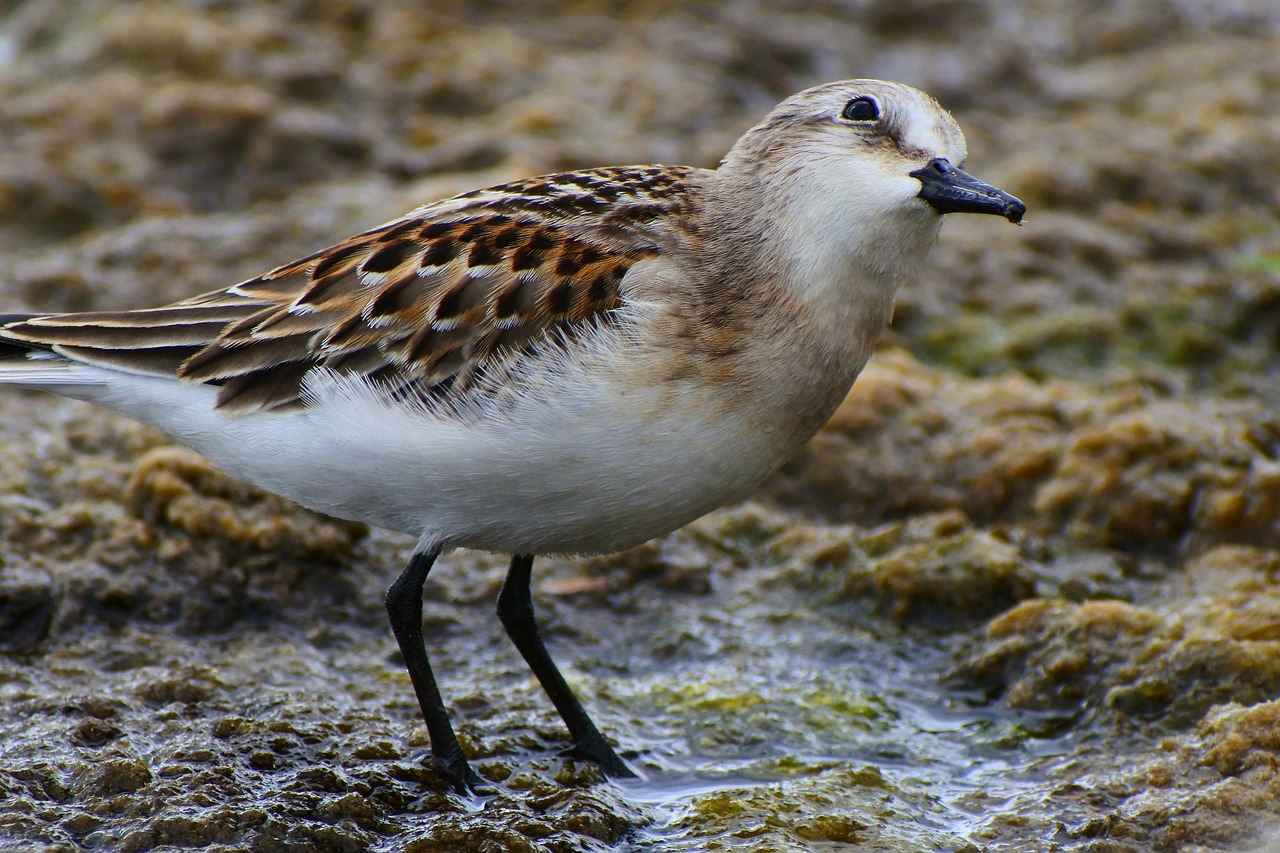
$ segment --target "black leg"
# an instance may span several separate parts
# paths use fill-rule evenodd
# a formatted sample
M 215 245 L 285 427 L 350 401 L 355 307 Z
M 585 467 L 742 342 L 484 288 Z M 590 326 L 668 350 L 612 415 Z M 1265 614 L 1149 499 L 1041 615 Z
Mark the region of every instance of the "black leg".
M 634 777 L 635 773 L 621 760 L 603 737 L 571 690 L 548 653 L 538 632 L 530 589 L 533 556 L 515 555 L 512 560 L 510 568 L 498 598 L 497 613 L 508 635 L 526 661 L 560 714 L 574 740 L 574 744 L 565 754 L 584 758 L 596 764 L 610 777 Z
M 425 553 L 415 552 L 408 565 L 388 590 L 384 601 L 392 629 L 401 651 L 428 729 L 432 754 L 438 764 L 451 780 L 453 787 L 460 792 L 476 788 L 481 782 L 470 767 L 454 732 L 439 692 L 426 652 L 422 632 L 422 591 L 427 575 L 440 552 L 437 548 Z

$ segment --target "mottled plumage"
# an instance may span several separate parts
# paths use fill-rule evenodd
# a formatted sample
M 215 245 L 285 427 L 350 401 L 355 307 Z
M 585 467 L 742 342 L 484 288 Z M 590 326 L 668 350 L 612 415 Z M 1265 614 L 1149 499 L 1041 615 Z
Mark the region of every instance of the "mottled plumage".
M 233 287 L 154 309 L 37 317 L 6 327 L 4 337 L 45 347 L 74 360 L 115 369 L 220 385 L 215 406 L 229 415 L 300 405 L 304 375 L 316 366 L 363 377 L 396 395 L 463 394 L 477 371 L 517 354 L 548 332 L 570 338 L 583 329 L 609 321 L 609 312 L 620 306 L 620 283 L 631 266 L 670 247 L 670 236 L 645 225 L 688 213 L 693 201 L 684 183 L 691 168 L 650 166 L 579 171 L 517 181 L 440 202 Z

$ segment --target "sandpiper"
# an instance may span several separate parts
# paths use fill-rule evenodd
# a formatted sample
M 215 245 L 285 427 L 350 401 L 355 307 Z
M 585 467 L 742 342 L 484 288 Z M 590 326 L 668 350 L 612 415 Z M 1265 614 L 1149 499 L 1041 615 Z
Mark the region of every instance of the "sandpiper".
M 90 401 L 164 430 L 224 470 L 318 511 L 418 536 L 413 557 L 386 594 L 386 608 L 427 725 L 433 757 L 458 791 L 479 784 L 454 733 L 425 651 L 421 617 L 423 581 L 440 554 L 459 546 L 514 555 L 496 606 L 502 624 L 559 711 L 574 741 L 571 751 L 615 776 L 634 775 L 595 726 L 549 657 L 537 630 L 529 585 L 535 554 L 613 552 L 664 534 L 745 493 L 775 470 L 827 420 L 860 373 L 890 317 L 895 293 L 920 267 L 947 212 L 988 213 L 1021 223 L 1023 203 L 961 171 L 967 148 L 959 125 L 931 97 L 904 84 L 852 79 L 811 88 L 787 99 L 739 139 L 716 170 L 658 165 L 588 169 L 515 181 L 442 200 L 241 284 L 160 307 L 130 311 L 0 316 L 0 381 Z

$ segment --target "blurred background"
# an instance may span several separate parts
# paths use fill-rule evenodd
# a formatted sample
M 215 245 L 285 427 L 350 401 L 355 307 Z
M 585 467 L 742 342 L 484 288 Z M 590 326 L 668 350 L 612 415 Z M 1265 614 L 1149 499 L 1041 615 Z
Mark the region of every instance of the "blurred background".
M 1016 368 L 1037 375 L 1107 376 L 1135 373 L 1229 389 L 1251 384 L 1241 370 L 1266 370 L 1277 336 L 1272 294 L 1280 245 L 1273 160 L 1278 142 L 1276 7 L 1265 0 L 1135 0 L 1071 3 L 980 0 L 851 0 L 821 3 L 475 2 L 62 2 L 7 3 L 0 54 L 5 157 L 0 165 L 0 229 L 6 292 L 35 310 L 74 310 L 168 300 L 224 284 L 452 191 L 511 177 L 593 165 L 658 162 L 713 166 L 735 138 L 778 100 L 809 85 L 855 75 L 899 79 L 929 91 L 957 114 L 970 137 L 971 169 L 1028 200 L 1036 227 L 1022 233 L 956 223 L 924 284 L 905 293 L 894 329 L 916 355 L 978 374 Z M 120 271 L 111 259 L 122 252 L 136 260 Z
M 309 514 L 222 477 L 160 435 L 79 405 L 11 391 L 0 402 L 0 736 L 0 849 L 628 850 L 791 849 L 1116 851 L 1257 849 L 1280 814 L 1280 594 L 1280 414 L 1280 7 L 1272 0 L 793 0 L 789 2 L 281 0 L 0 0 L 0 313 L 151 306 L 231 284 L 444 196 L 517 177 L 577 167 L 655 162 L 713 167 L 736 138 L 783 97 L 813 84 L 854 76 L 898 79 L 930 92 L 955 114 L 970 141 L 968 170 L 1029 204 L 1025 228 L 977 217 L 950 218 L 921 278 L 904 289 L 882 351 L 827 430 L 748 502 L 621 557 L 544 561 L 534 587 L 554 650 L 598 720 L 647 778 L 637 785 L 601 785 L 591 770 L 557 758 L 558 723 L 490 616 L 503 560 L 464 553 L 433 574 L 426 618 L 443 646 L 436 661 L 469 750 L 503 792 L 477 813 L 449 798 L 419 756 L 426 742 L 380 611 L 380 595 L 411 543 Z

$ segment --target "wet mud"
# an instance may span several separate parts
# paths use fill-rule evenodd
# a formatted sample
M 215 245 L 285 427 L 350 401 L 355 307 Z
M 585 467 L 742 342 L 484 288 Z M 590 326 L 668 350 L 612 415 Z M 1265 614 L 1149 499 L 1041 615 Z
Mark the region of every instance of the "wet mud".
M 410 555 L 411 539 L 312 514 L 222 475 L 160 433 L 83 405 L 9 389 L 0 401 L 0 850 L 447 851 L 1227 851 L 1267 849 L 1280 825 L 1280 404 L 1273 375 L 1280 345 L 1280 12 L 1269 0 L 1058 3 L 934 0 L 767 4 L 376 2 L 369 0 L 192 3 L 43 0 L 0 7 L 0 312 L 147 306 L 233 283 L 437 198 L 502 180 L 576 166 L 653 162 L 712 166 L 737 136 L 784 95 L 821 81 L 861 75 L 901 79 L 936 94 L 970 138 L 969 170 L 1028 202 L 1025 228 L 977 217 L 951 220 L 920 279 L 905 289 L 884 345 L 826 429 L 749 499 L 620 556 L 538 560 L 533 588 L 544 632 L 568 679 L 641 779 L 616 782 L 562 754 L 568 736 L 493 615 L 506 559 L 463 551 L 442 560 L 427 583 L 424 617 L 435 666 L 465 749 L 495 795 L 456 797 L 428 759 L 425 729 L 384 618 L 382 592 Z

